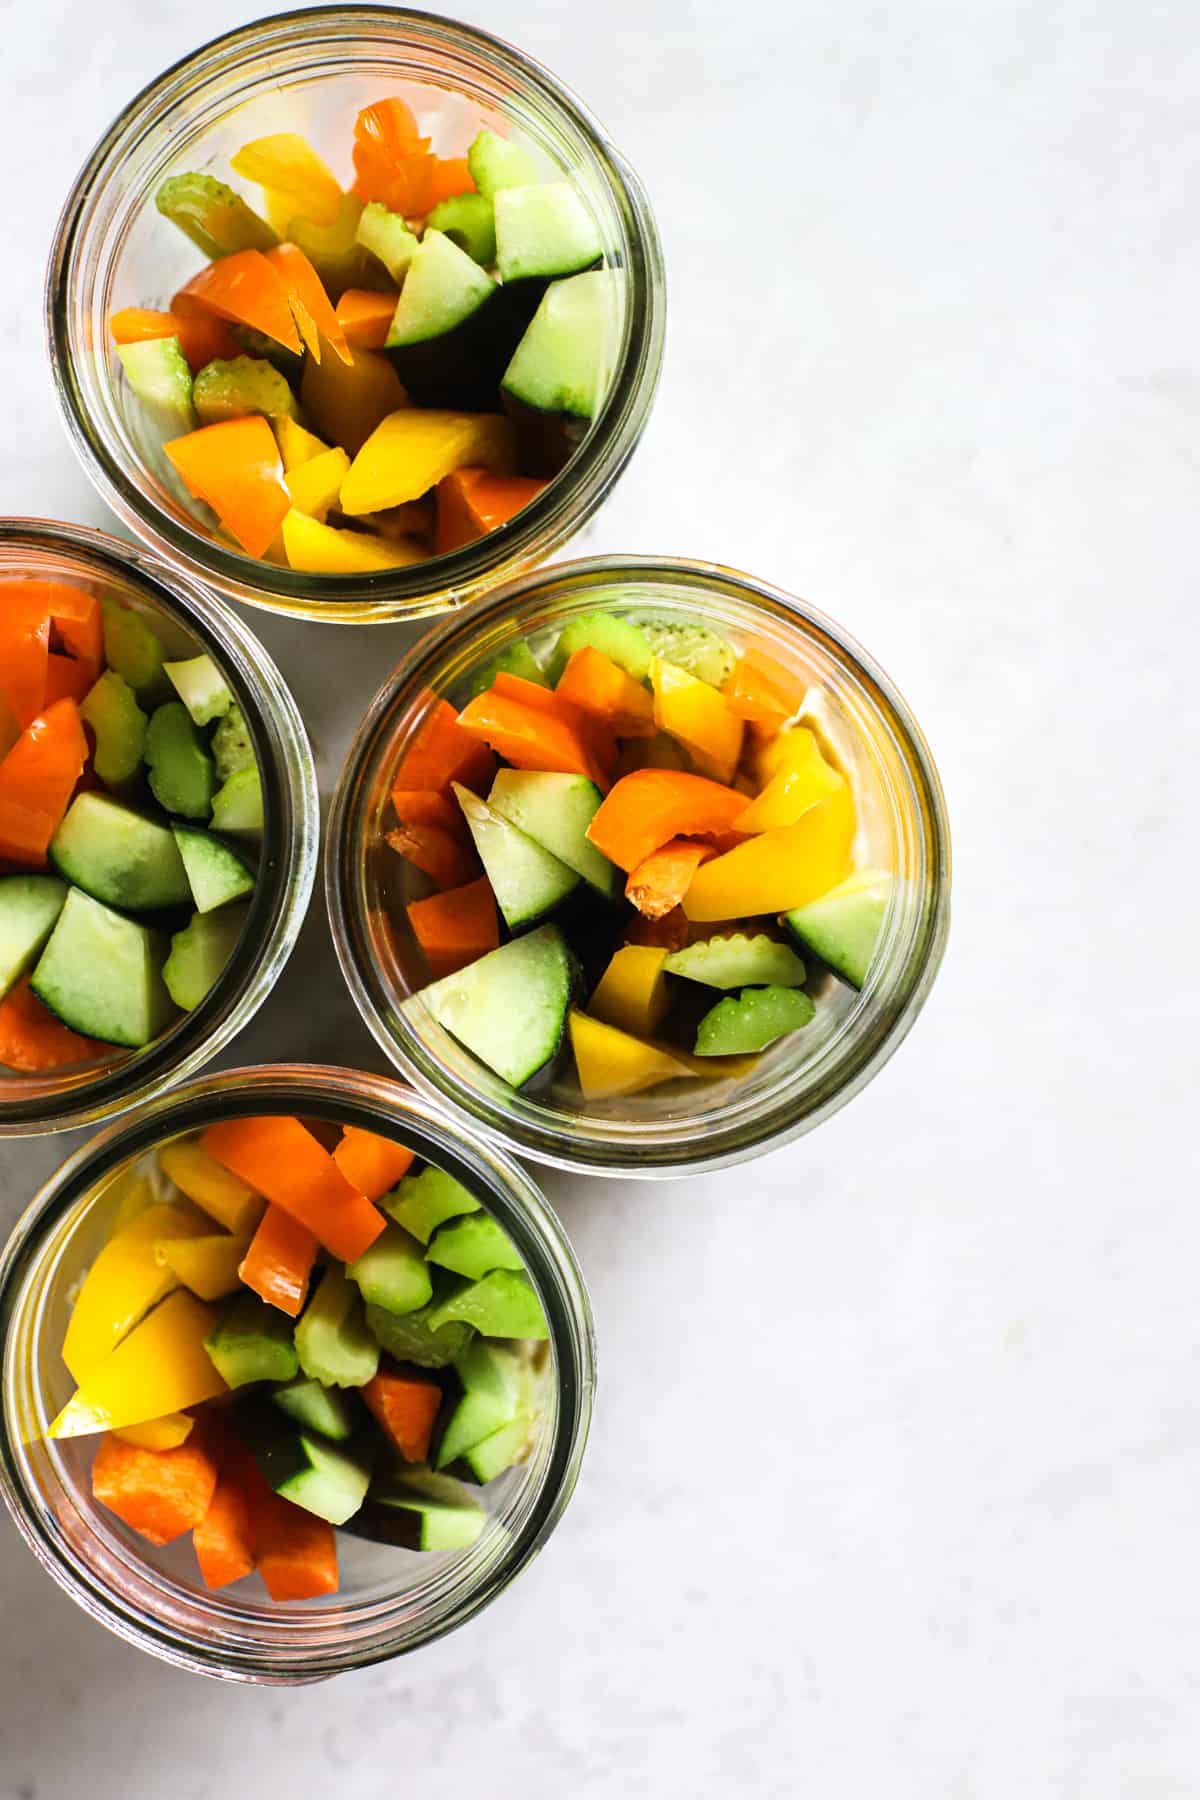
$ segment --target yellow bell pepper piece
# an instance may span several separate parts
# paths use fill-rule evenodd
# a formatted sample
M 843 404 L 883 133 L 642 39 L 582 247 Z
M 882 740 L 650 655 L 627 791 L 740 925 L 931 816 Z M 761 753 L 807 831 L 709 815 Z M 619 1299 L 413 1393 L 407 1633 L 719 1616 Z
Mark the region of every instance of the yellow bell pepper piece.
M 266 190 L 270 209 L 276 217 L 300 216 L 319 226 L 330 227 L 338 221 L 343 195 L 341 187 L 324 161 L 298 133 L 284 132 L 263 137 L 247 143 L 230 160 L 231 169 L 245 179 L 259 184 Z
M 284 478 L 295 509 L 324 523 L 329 509 L 337 501 L 342 482 L 350 466 L 350 459 L 344 450 L 337 446 L 307 461 Z
M 285 475 L 289 475 L 312 460 L 325 454 L 331 448 L 321 439 L 306 429 L 295 420 L 285 415 L 279 415 L 270 420 L 280 453 Z
M 283 519 L 282 536 L 290 567 L 296 570 L 322 574 L 365 573 L 408 566 L 426 559 L 428 553 L 410 540 L 378 537 L 362 532 L 335 529 L 293 508 Z
M 651 662 L 650 673 L 654 694 L 655 724 L 684 746 L 701 773 L 726 785 L 732 781 L 741 753 L 745 723 L 735 715 L 717 689 L 666 660 L 657 657 Z
M 790 741 L 775 773 L 735 823 L 736 831 L 756 833 L 794 825 L 806 811 L 826 798 L 843 783 L 843 777 L 824 759 L 814 734 L 806 728 L 800 727 L 779 735 Z
M 173 1273 L 156 1260 L 157 1242 L 203 1232 L 205 1223 L 192 1207 L 157 1203 L 143 1210 L 105 1245 L 93 1263 L 74 1303 L 62 1346 L 63 1359 L 77 1383 L 86 1382 L 132 1328 L 177 1283 Z
M 668 1081 L 690 1077 L 694 1072 L 672 1052 L 634 1036 L 577 1010 L 572 1010 L 569 1016 L 570 1035 L 581 1088 L 586 1099 L 599 1099 L 631 1094 Z
M 626 945 L 615 952 L 589 1001 L 589 1016 L 636 1036 L 651 1036 L 662 1022 L 669 1005 L 668 983 L 662 970 L 667 950 L 648 946 Z
M 325 357 L 319 365 L 313 358 L 306 359 L 301 385 L 301 399 L 307 417 L 323 436 L 355 457 L 384 420 L 409 404 L 407 394 L 390 360 L 382 351 L 354 350 L 349 364 L 336 357 Z
M 205 1301 L 214 1301 L 238 1290 L 241 1285 L 238 1270 L 249 1246 L 250 1238 L 223 1234 L 178 1240 L 164 1240 L 157 1245 L 157 1255 L 160 1265 L 171 1272 L 178 1282 Z
M 113 1435 L 134 1446 L 148 1450 L 159 1451 L 176 1448 L 187 1440 L 195 1423 L 194 1418 L 187 1413 L 175 1412 L 144 1423 L 117 1429 Z
M 517 456 L 516 430 L 511 421 L 499 414 L 472 414 L 430 409 L 407 409 L 392 413 L 378 425 L 356 456 L 341 490 L 341 510 L 353 516 L 374 512 L 417 499 L 460 466 L 482 466 L 497 474 L 515 473 Z
M 250 1236 L 266 1211 L 266 1201 L 209 1155 L 195 1138 L 181 1138 L 160 1149 L 158 1155 L 159 1166 L 172 1182 L 199 1207 L 235 1236 Z
M 840 882 L 849 873 L 855 828 L 854 804 L 848 784 L 844 782 L 823 801 L 807 810 L 794 825 L 765 832 L 700 866 L 684 898 L 683 908 L 688 920 L 706 922 L 781 912 L 807 903 Z
M 217 1318 L 217 1310 L 200 1302 L 183 1288 L 176 1288 L 136 1326 L 80 1386 L 50 1427 L 51 1438 L 75 1437 L 132 1426 L 192 1407 L 227 1391 L 203 1345 Z

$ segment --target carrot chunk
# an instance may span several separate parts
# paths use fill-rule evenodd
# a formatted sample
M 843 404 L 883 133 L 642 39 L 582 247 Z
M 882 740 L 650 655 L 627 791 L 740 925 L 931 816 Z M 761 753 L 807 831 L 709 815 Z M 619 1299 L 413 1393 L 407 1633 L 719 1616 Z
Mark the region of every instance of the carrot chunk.
M 210 1506 L 217 1482 L 217 1464 L 207 1449 L 192 1438 L 172 1450 L 148 1451 L 107 1433 L 101 1438 L 92 1467 L 92 1495 L 154 1545 L 165 1545 L 202 1522 Z
M 333 1152 L 334 1160 L 351 1187 L 371 1201 L 376 1201 L 391 1189 L 410 1168 L 414 1152 L 393 1140 L 358 1127 L 345 1126 L 341 1141 Z
M 453 973 L 499 945 L 499 920 L 493 892 L 486 876 L 476 881 L 410 904 L 407 909 L 410 924 L 434 978 Z
M 386 841 L 390 847 L 425 873 L 442 889 L 458 887 L 471 881 L 478 872 L 479 863 L 473 851 L 445 829 L 436 825 L 413 825 L 401 825 L 386 834 Z
M 31 722 L 0 764 L 0 857 L 27 867 L 44 867 L 48 845 L 62 819 L 86 761 L 88 748 L 77 704 L 69 698 L 58 701 Z
M 407 1461 L 424 1462 L 428 1455 L 434 1427 L 442 1401 L 442 1390 L 435 1378 L 424 1372 L 391 1364 L 380 1369 L 372 1380 L 360 1390 L 364 1401 L 388 1438 Z
M 202 1137 L 203 1148 L 248 1185 L 309 1229 L 332 1254 L 348 1262 L 358 1259 L 383 1230 L 385 1219 L 346 1179 L 332 1157 L 298 1120 L 287 1115 L 225 1120 L 209 1127 Z
M 252 1509 L 257 1569 L 274 1601 L 313 1599 L 338 1591 L 337 1549 L 333 1526 L 268 1490 L 258 1492 Z
M 202 1578 L 209 1589 L 223 1587 L 251 1573 L 255 1566 L 254 1532 L 251 1500 L 245 1467 L 250 1457 L 235 1453 L 240 1447 L 229 1446 L 220 1453 L 217 1480 L 209 1506 L 203 1518 L 193 1529 L 193 1542 Z
M 470 844 L 469 828 L 461 809 L 453 798 L 443 791 L 404 789 L 397 787 L 392 796 L 394 807 L 402 826 L 425 826 L 432 825 L 457 837 L 465 844 Z
M 238 1270 L 240 1279 L 266 1302 L 296 1318 L 302 1309 L 318 1247 L 315 1235 L 281 1207 L 271 1203 L 267 1208 Z
M 75 1033 L 66 1026 L 33 994 L 26 976 L 16 983 L 0 1003 L 0 1066 L 23 1072 L 40 1072 L 92 1061 L 113 1054 L 112 1047 Z

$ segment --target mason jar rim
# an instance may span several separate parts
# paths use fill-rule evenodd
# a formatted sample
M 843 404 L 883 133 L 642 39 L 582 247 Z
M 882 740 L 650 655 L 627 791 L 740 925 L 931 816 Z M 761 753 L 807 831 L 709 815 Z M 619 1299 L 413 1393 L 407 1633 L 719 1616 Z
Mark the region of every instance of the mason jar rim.
M 318 861 L 319 822 L 316 774 L 308 738 L 296 702 L 267 650 L 223 601 L 149 551 L 122 542 L 96 529 L 54 521 L 13 517 L 0 519 L 0 574 L 24 552 L 74 562 L 80 576 L 133 591 L 182 627 L 219 665 L 241 707 L 254 742 L 263 789 L 264 825 L 259 872 L 242 935 L 213 990 L 153 1043 L 107 1071 L 89 1078 L 85 1070 L 62 1092 L 19 1100 L 5 1096 L 8 1080 L 0 1084 L 0 1137 L 54 1133 L 93 1123 L 134 1106 L 162 1085 L 195 1073 L 230 1043 L 266 999 L 290 956 L 310 902 Z
M 501 579 L 550 557 L 589 520 L 615 485 L 638 444 L 653 402 L 661 367 L 665 312 L 665 278 L 661 246 L 650 203 L 640 180 L 582 101 L 533 57 L 485 31 L 428 11 L 366 5 L 328 5 L 289 11 L 219 35 L 176 62 L 137 93 L 93 148 L 67 197 L 54 234 L 45 287 L 45 329 L 56 395 L 68 435 L 90 479 L 121 519 L 143 542 L 232 598 L 273 612 L 343 624 L 404 622 L 466 605 Z M 169 513 L 141 488 L 114 438 L 92 409 L 76 364 L 93 334 L 93 319 L 75 342 L 74 292 L 95 198 L 183 98 L 194 96 L 199 77 L 259 64 L 275 45 L 295 48 L 295 39 L 336 46 L 354 33 L 408 34 L 404 41 L 487 58 L 536 102 L 563 115 L 583 142 L 621 224 L 629 292 L 621 350 L 603 408 L 561 474 L 522 512 L 474 543 L 410 567 L 361 575 L 314 575 L 253 560 Z
M 942 960 L 949 930 L 950 832 L 941 781 L 920 727 L 892 680 L 853 636 L 812 604 L 739 570 L 684 558 L 620 555 L 557 563 L 504 584 L 463 617 L 449 617 L 414 645 L 375 695 L 350 745 L 329 810 L 323 858 L 326 901 L 337 958 L 360 1015 L 390 1062 L 421 1091 L 440 1097 L 526 1156 L 566 1172 L 645 1180 L 713 1172 L 785 1145 L 824 1120 L 862 1089 L 899 1047 L 924 1003 Z M 860 994 L 840 1057 L 800 1103 L 799 1089 L 810 1076 L 803 1068 L 768 1093 L 731 1106 L 722 1136 L 711 1114 L 690 1113 L 672 1126 L 555 1115 L 552 1123 L 525 1118 L 511 1095 L 500 1101 L 449 1079 L 420 1035 L 394 1007 L 403 1037 L 395 1036 L 384 1013 L 383 983 L 363 948 L 355 891 L 362 792 L 390 720 L 402 714 L 450 657 L 490 624 L 534 610 L 540 597 L 552 610 L 555 590 L 621 590 L 621 604 L 634 604 L 637 584 L 700 584 L 803 632 L 839 656 L 862 680 L 880 719 L 903 754 L 919 812 L 926 892 L 909 925 L 903 965 L 885 1007 L 875 991 Z
M 578 1263 L 558 1217 L 533 1180 L 503 1148 L 467 1128 L 443 1106 L 386 1077 L 322 1065 L 270 1063 L 210 1075 L 165 1095 L 103 1130 L 69 1158 L 26 1207 L 0 1255 L 0 1353 L 3 1357 L 3 1401 L 0 1407 L 0 1493 L 35 1558 L 89 1615 L 127 1641 L 183 1669 L 225 1679 L 286 1685 L 317 1680 L 408 1653 L 468 1621 L 516 1578 L 551 1535 L 572 1495 L 584 1459 L 595 1384 L 595 1338 L 590 1301 Z M 10 1363 L 18 1303 L 56 1226 L 101 1178 L 175 1133 L 227 1118 L 281 1110 L 304 1113 L 306 1101 L 311 1117 L 399 1135 L 424 1158 L 432 1149 L 440 1166 L 485 1195 L 487 1205 L 513 1239 L 534 1279 L 550 1326 L 556 1389 L 555 1436 L 537 1486 L 501 1553 L 492 1558 L 469 1589 L 454 1596 L 444 1583 L 433 1592 L 442 1612 L 420 1621 L 399 1615 L 390 1634 L 350 1643 L 350 1633 L 331 1647 L 315 1629 L 309 1644 L 296 1614 L 270 1611 L 278 1640 L 230 1648 L 228 1615 L 222 1616 L 222 1644 L 214 1646 L 203 1629 L 204 1596 L 199 1596 L 195 1634 L 185 1643 L 182 1630 L 165 1628 L 97 1578 L 29 1492 L 8 1418 L 16 1373 Z

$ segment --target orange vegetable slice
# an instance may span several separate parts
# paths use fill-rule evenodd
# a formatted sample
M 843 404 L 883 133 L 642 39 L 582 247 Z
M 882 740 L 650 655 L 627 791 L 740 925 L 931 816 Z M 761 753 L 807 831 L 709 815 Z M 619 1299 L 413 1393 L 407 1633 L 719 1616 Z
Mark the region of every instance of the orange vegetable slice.
M 442 1401 L 442 1389 L 434 1377 L 418 1370 L 403 1370 L 393 1365 L 383 1368 L 360 1390 L 362 1398 L 389 1440 L 408 1462 L 424 1462 L 428 1456 L 433 1430 Z
M 431 180 L 430 208 L 443 200 L 457 195 L 476 191 L 475 183 L 470 173 L 467 158 L 451 158 L 435 157 Z
M 265 259 L 276 271 L 288 290 L 296 323 L 307 349 L 317 362 L 321 362 L 321 338 L 325 337 L 342 363 L 350 364 L 353 358 L 337 316 L 316 270 L 305 253 L 294 245 L 284 243 L 265 253 Z
M 475 697 L 459 716 L 460 727 L 488 744 L 497 754 L 516 768 L 584 774 L 604 792 L 609 786 L 608 777 L 599 764 L 588 736 L 563 718 L 561 712 L 513 698 L 500 686 L 500 677 L 492 689 Z
M 499 921 L 494 895 L 486 876 L 476 881 L 410 904 L 407 913 L 416 939 L 435 978 L 454 973 L 499 946 Z
M 368 290 L 347 289 L 337 303 L 335 316 L 345 342 L 353 349 L 383 350 L 398 301 L 397 293 L 381 293 Z
M 0 586 L 0 693 L 19 726 L 24 729 L 40 714 L 44 706 L 50 635 L 49 611 L 35 591 L 37 584 L 19 582 Z
M 159 1451 L 146 1450 L 107 1433 L 100 1440 L 92 1467 L 92 1496 L 153 1545 L 165 1545 L 202 1523 L 211 1504 L 217 1481 L 217 1465 L 208 1450 L 192 1438 L 176 1448 Z
M 190 493 L 213 508 L 221 522 L 250 556 L 261 557 L 272 543 L 291 505 L 277 442 L 266 419 L 258 416 L 226 420 L 167 442 L 163 447 Z
M 608 726 L 617 737 L 652 738 L 656 732 L 653 698 L 643 685 L 601 652 L 590 646 L 576 651 L 569 660 L 555 690 L 557 695 Z
M 0 857 L 26 867 L 40 868 L 45 865 L 48 845 L 64 815 L 87 758 L 88 746 L 76 702 L 69 698 L 58 701 L 31 722 L 0 764 Z
M 432 702 L 404 755 L 395 779 L 393 791 L 416 790 L 444 791 L 456 782 L 480 794 L 486 793 L 495 774 L 496 760 L 490 750 L 459 724 L 459 715 L 448 701 L 437 698 L 430 689 L 425 696 L 426 703 Z
M 242 349 L 226 324 L 214 315 L 198 311 L 178 315 L 172 312 L 129 307 L 113 315 L 109 323 L 115 344 L 122 345 L 177 335 L 183 353 L 193 373 L 214 359 L 231 359 L 242 353 Z
M 699 865 L 714 853 L 712 847 L 686 838 L 675 838 L 652 853 L 629 874 L 625 891 L 627 899 L 646 917 L 658 919 L 664 917 L 680 906 Z
M 242 1459 L 232 1447 L 220 1455 L 217 1481 L 208 1509 L 200 1523 L 193 1528 L 193 1543 L 202 1578 L 209 1589 L 221 1588 L 251 1573 L 255 1565 L 253 1518 L 247 1484 L 241 1469 Z
M 390 96 L 361 110 L 355 121 L 352 155 L 355 171 L 354 192 L 366 202 L 376 201 L 405 216 L 423 216 L 432 204 L 434 158 L 428 155 L 429 140 L 421 137 L 414 113 L 402 99 Z
M 376 1201 L 396 1184 L 412 1165 L 414 1152 L 393 1140 L 358 1127 L 346 1126 L 343 1130 L 343 1138 L 333 1153 L 335 1162 L 351 1186 L 369 1200 Z
M 747 806 L 746 796 L 708 778 L 684 772 L 647 768 L 631 772 L 618 781 L 591 821 L 587 835 L 600 851 L 628 873 L 671 839 L 726 833 L 733 829 L 735 819 Z
M 204 1149 L 255 1191 L 282 1208 L 315 1235 L 319 1242 L 335 1256 L 347 1262 L 356 1260 L 383 1231 L 385 1220 L 375 1207 L 347 1181 L 330 1154 L 298 1120 L 285 1114 L 224 1120 L 208 1128 L 201 1141 Z
M 19 1072 L 36 1073 L 93 1061 L 114 1054 L 111 1047 L 75 1033 L 57 1019 L 32 992 L 26 976 L 14 985 L 0 1003 L 0 1065 Z
M 292 1317 L 297 1317 L 302 1309 L 319 1243 L 314 1234 L 281 1207 L 271 1204 L 267 1208 L 239 1268 L 239 1278 L 266 1302 Z
M 171 311 L 179 315 L 202 309 L 230 322 L 243 324 L 263 333 L 298 355 L 304 349 L 294 315 L 290 287 L 279 270 L 260 250 L 248 249 L 223 257 L 200 271 L 175 297 Z
M 460 839 L 465 845 L 471 842 L 470 833 L 461 809 L 449 795 L 441 791 L 397 789 L 392 796 L 395 810 L 402 825 L 413 826 L 434 825 Z
M 437 825 L 407 824 L 388 832 L 385 840 L 393 850 L 428 875 L 441 888 L 455 888 L 470 882 L 478 873 L 479 865 L 474 852 L 448 831 Z

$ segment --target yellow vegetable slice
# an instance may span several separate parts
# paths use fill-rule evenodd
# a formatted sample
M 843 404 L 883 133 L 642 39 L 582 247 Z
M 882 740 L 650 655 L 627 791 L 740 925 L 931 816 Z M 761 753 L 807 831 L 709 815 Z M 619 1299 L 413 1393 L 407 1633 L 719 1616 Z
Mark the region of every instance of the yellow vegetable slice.
M 635 1093 L 671 1080 L 691 1077 L 694 1071 L 675 1054 L 577 1010 L 569 1014 L 569 1029 L 580 1085 L 585 1097 L 591 1099 L 610 1098 Z
M 283 541 L 289 564 L 295 570 L 322 574 L 345 573 L 365 573 L 407 566 L 426 559 L 428 553 L 407 539 L 378 537 L 361 532 L 335 529 L 293 508 L 285 517 L 282 528 Z
M 337 222 L 342 205 L 343 191 L 327 165 L 302 136 L 292 131 L 265 136 L 247 143 L 230 160 L 230 167 L 239 175 L 262 186 L 266 190 L 271 215 L 277 218 L 299 216 L 318 226 L 329 227 Z
M 295 509 L 323 523 L 330 507 L 337 501 L 342 482 L 350 466 L 350 459 L 344 450 L 336 446 L 305 462 L 284 478 Z
M 51 1438 L 73 1437 L 129 1427 L 195 1406 L 226 1391 L 226 1386 L 204 1349 L 204 1341 L 216 1320 L 216 1309 L 202 1303 L 184 1289 L 176 1288 L 138 1324 L 80 1386 L 50 1427 Z
M 331 448 L 323 440 L 289 417 L 281 415 L 270 420 L 279 449 L 285 475 L 289 475 L 312 460 L 325 454 Z
M 789 740 L 787 752 L 762 790 L 735 822 L 734 829 L 741 832 L 756 833 L 792 826 L 813 806 L 825 799 L 843 784 L 843 777 L 824 759 L 814 733 L 801 727 L 782 735 Z
M 635 1036 L 651 1036 L 662 1022 L 669 1005 L 669 992 L 663 966 L 667 953 L 665 949 L 627 944 L 615 952 L 589 1001 L 588 1011 L 590 1016 Z
M 205 1151 L 195 1139 L 183 1138 L 163 1147 L 158 1154 L 160 1168 L 195 1204 L 234 1235 L 247 1236 L 253 1232 L 266 1209 L 266 1202 Z
M 793 826 L 765 832 L 700 866 L 683 900 L 684 912 L 690 921 L 707 922 L 782 912 L 806 904 L 843 880 L 850 871 L 855 825 L 854 805 L 849 787 L 844 781 L 828 798 L 807 810 Z
M 63 1342 L 62 1357 L 75 1380 L 83 1384 L 140 1319 L 177 1284 L 173 1273 L 156 1260 L 158 1242 L 197 1234 L 205 1229 L 202 1217 L 192 1207 L 155 1203 L 142 1211 L 121 1231 L 111 1238 L 95 1259 L 74 1304 Z
M 674 664 L 656 656 L 649 669 L 654 693 L 655 724 L 685 747 L 700 773 L 727 785 L 732 781 L 741 753 L 745 726 L 717 689 Z
M 459 413 L 434 409 L 407 408 L 390 413 L 374 430 L 358 452 L 341 489 L 341 510 L 356 517 L 415 500 L 459 467 L 482 466 L 497 474 L 515 473 L 517 456 L 516 430 L 511 421 L 501 415 Z
M 161 1266 L 170 1271 L 178 1282 L 205 1301 L 214 1301 L 238 1290 L 241 1285 L 238 1270 L 249 1246 L 250 1238 L 221 1235 L 162 1241 L 157 1245 L 157 1256 Z
M 116 1429 L 113 1435 L 132 1445 L 148 1450 L 159 1451 L 176 1448 L 187 1440 L 196 1421 L 188 1413 L 176 1412 L 140 1424 Z

